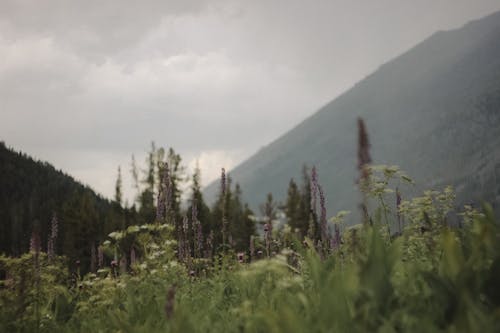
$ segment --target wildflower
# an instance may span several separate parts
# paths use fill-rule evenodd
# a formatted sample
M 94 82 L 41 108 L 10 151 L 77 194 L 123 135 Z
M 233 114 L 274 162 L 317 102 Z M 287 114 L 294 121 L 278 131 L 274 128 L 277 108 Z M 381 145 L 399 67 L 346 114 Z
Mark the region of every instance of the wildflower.
M 55 255 L 55 245 L 58 232 L 58 221 L 56 216 L 54 212 L 51 222 L 51 231 L 48 238 L 47 251 L 47 253 L 49 260 L 52 260 Z
M 372 161 L 369 150 L 370 146 L 369 140 L 364 121 L 362 118 L 358 118 L 358 169 L 364 173 L 364 167 Z
M 320 218 L 321 236 L 321 240 L 325 245 L 328 237 L 326 212 L 326 208 L 325 199 L 322 187 L 318 184 L 318 188 L 320 200 L 320 205 L 321 211 Z
M 371 163 L 371 158 L 369 150 L 370 146 L 368 135 L 366 129 L 365 124 L 362 118 L 358 118 L 358 169 L 360 172 L 358 182 L 363 196 L 361 205 L 360 205 L 363 215 L 363 223 L 366 224 L 370 221 L 368 213 L 367 200 L 365 192 L 369 180 L 370 174 L 370 169 L 368 168 L 368 164 Z
M 315 217 L 317 213 L 316 208 L 317 194 L 318 184 L 317 171 L 315 166 L 313 166 L 311 172 L 311 181 L 310 185 L 311 193 L 311 208 L 314 215 Z
M 226 177 L 225 170 L 223 167 L 221 170 L 221 178 L 220 182 L 221 194 L 221 199 L 222 221 L 222 240 L 224 245 L 225 245 L 227 240 L 228 222 L 226 216 L 225 208 L 226 204 Z

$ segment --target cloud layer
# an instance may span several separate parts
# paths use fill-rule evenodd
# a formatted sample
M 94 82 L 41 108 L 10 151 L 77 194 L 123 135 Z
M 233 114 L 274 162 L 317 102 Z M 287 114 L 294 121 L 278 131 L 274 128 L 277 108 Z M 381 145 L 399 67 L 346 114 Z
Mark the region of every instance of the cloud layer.
M 407 2 L 393 0 L 373 1 L 203 1 L 199 0 L 143 1 L 113 1 L 5 0 L 0 3 L 0 139 L 15 148 L 51 162 L 108 196 L 112 194 L 116 168 L 120 163 L 126 171 L 132 152 L 142 158 L 151 140 L 162 146 L 172 146 L 182 154 L 189 166 L 198 158 L 206 182 L 215 178 L 220 167 L 230 168 L 311 114 L 319 107 L 389 60 L 437 30 L 454 28 L 470 20 L 500 9 L 497 0 L 465 1 L 454 0 Z

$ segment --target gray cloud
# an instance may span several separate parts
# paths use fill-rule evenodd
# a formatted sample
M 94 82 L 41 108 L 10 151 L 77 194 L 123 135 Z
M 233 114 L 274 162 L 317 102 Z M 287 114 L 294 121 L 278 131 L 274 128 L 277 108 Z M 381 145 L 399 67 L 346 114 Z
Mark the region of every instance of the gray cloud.
M 383 0 L 379 1 L 224 1 L 177 0 L 173 1 L 4 1 L 0 1 L 0 139 L 17 148 L 54 163 L 107 195 L 111 195 L 116 164 L 126 165 L 132 152 L 142 156 L 151 139 L 164 146 L 173 146 L 183 154 L 190 165 L 199 157 L 206 176 L 205 180 L 215 177 L 219 166 L 231 167 L 312 113 L 319 107 L 389 60 L 438 30 L 455 28 L 470 20 L 500 9 L 498 0 L 468 1 L 464 0 L 418 1 Z

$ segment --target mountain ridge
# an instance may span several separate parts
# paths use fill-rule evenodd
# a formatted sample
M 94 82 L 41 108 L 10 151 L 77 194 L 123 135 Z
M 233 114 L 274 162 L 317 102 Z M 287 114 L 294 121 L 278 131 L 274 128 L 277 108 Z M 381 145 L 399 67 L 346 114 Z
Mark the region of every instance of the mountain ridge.
M 472 132 L 465 127 L 476 117 L 492 117 L 494 125 L 498 124 L 498 118 L 495 113 L 500 94 L 500 46 L 494 41 L 500 39 L 500 11 L 480 19 L 472 21 L 457 29 L 437 32 L 399 56 L 385 63 L 372 73 L 299 124 L 257 152 L 230 172 L 235 181 L 240 183 L 244 192 L 244 198 L 254 207 L 264 200 L 266 192 L 270 192 L 283 201 L 289 178 L 298 178 L 302 164 L 315 165 L 319 168 L 321 182 L 325 181 L 329 212 L 346 208 L 353 208 L 351 201 L 356 199 L 354 181 L 356 174 L 356 146 L 355 119 L 359 116 L 365 118 L 372 143 L 372 154 L 376 163 L 399 164 L 424 187 L 442 185 L 447 180 L 461 190 L 465 187 L 457 179 L 472 175 L 472 162 L 467 165 L 469 172 L 453 172 L 456 177 L 446 178 L 448 169 L 459 160 L 471 155 L 477 146 Z M 217 185 L 213 183 L 205 188 L 206 198 L 215 197 Z M 498 133 L 498 126 L 490 128 L 487 123 L 477 125 L 479 131 L 489 130 Z M 464 147 L 464 151 L 459 151 L 450 136 L 461 135 L 458 140 Z M 405 153 L 407 149 L 412 149 L 413 157 L 420 160 L 417 166 L 409 161 L 413 158 Z M 491 135 L 479 139 L 481 145 L 496 138 Z M 489 98 L 493 105 L 486 106 L 487 110 L 480 111 L 480 107 Z M 449 151 L 446 157 L 435 144 L 439 143 Z M 495 149 L 493 170 L 497 164 L 499 152 Z M 441 155 L 444 161 L 437 163 L 431 161 Z M 496 201 L 497 194 L 485 196 L 492 201 Z M 435 146 L 435 151 L 424 149 L 428 145 Z M 333 182 L 330 175 L 332 168 L 335 173 Z M 335 190 L 333 186 L 341 186 L 342 190 Z

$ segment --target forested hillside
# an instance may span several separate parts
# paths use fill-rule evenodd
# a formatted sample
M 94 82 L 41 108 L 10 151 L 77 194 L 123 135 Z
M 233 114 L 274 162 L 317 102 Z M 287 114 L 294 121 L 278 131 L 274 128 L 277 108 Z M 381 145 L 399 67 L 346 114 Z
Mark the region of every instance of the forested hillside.
M 363 117 L 369 129 L 374 162 L 378 164 L 396 164 L 419 181 L 414 193 L 423 189 L 442 188 L 446 183 L 456 187 L 458 203 L 479 203 L 484 200 L 493 204 L 497 210 L 500 206 L 500 42 L 500 11 L 484 18 L 470 23 L 457 30 L 437 32 L 404 54 L 387 63 L 293 129 L 229 172 L 245 190 L 245 199 L 254 207 L 263 201 L 265 193 L 271 192 L 275 197 L 283 202 L 287 193 L 284 189 L 292 177 L 300 182 L 301 165 L 316 166 L 324 188 L 329 213 L 344 209 L 358 211 L 355 204 L 357 196 L 355 188 L 356 138 L 355 126 L 357 117 Z M 205 191 L 207 198 L 213 198 L 217 185 L 212 183 Z
M 44 249 L 46 248 L 53 219 L 57 219 L 57 239 L 54 244 L 56 254 L 64 255 L 73 260 L 82 260 L 82 267 L 88 267 L 91 249 L 104 239 L 111 231 L 128 226 L 137 222 L 137 215 L 134 210 L 124 209 L 117 203 L 101 197 L 88 187 L 83 185 L 46 162 L 37 161 L 26 155 L 7 148 L 4 143 L 0 143 L 0 253 L 17 256 L 27 252 L 30 248 L 30 239 L 33 232 L 38 232 Z

